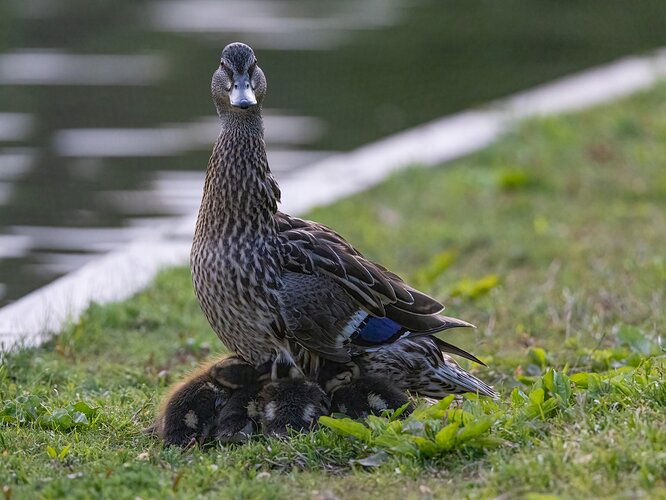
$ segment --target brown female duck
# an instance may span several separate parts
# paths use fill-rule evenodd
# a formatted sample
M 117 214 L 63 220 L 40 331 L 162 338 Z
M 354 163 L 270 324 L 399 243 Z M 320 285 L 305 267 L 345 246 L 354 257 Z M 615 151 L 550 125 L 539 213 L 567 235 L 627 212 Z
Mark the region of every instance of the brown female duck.
M 228 348 L 255 366 L 270 362 L 289 366 L 295 376 L 299 371 L 315 378 L 322 362 L 347 363 L 354 357 L 362 357 L 404 339 L 426 337 L 450 328 L 471 326 L 468 322 L 441 315 L 443 307 L 437 300 L 411 287 L 395 274 L 365 257 L 341 236 L 322 224 L 296 218 L 278 211 L 280 191 L 268 165 L 264 143 L 261 107 L 267 88 L 266 79 L 251 48 L 241 42 L 226 46 L 212 80 L 212 95 L 222 126 L 207 168 L 205 186 L 191 254 L 191 267 L 195 291 L 201 306 L 212 327 Z M 478 361 L 473 355 L 441 341 L 438 349 Z M 465 391 L 479 387 L 463 387 Z

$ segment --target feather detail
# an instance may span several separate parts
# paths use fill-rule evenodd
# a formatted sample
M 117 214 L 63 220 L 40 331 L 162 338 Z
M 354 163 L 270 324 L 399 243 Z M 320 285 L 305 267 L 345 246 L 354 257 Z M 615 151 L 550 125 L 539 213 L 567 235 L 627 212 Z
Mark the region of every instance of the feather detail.
M 356 332 L 351 336 L 351 342 L 357 345 L 370 347 L 393 342 L 402 337 L 409 335 L 410 332 L 398 323 L 387 317 L 381 317 L 367 316 L 359 325 Z
M 332 278 L 358 302 L 360 306 L 378 316 L 385 316 L 385 306 L 391 305 L 405 315 L 427 315 L 438 314 L 444 306 L 436 300 L 410 287 L 398 276 L 382 266 L 367 259 L 338 234 L 323 225 L 289 216 L 278 211 L 274 217 L 284 246 L 286 259 L 285 266 L 287 270 L 309 274 L 323 272 Z
M 350 319 L 345 325 L 341 331 L 341 333 L 345 339 L 348 339 L 357 332 L 358 328 L 368 315 L 365 311 L 360 310 L 354 313 Z
M 354 362 L 358 364 L 362 375 L 388 378 L 400 389 L 430 397 L 441 398 L 449 394 L 458 394 L 470 392 L 497 399 L 498 395 L 494 389 L 458 365 L 452 357 L 442 352 L 450 347 L 458 349 L 431 336 L 401 338 L 393 343 L 380 346 L 354 357 Z
M 286 274 L 295 275 L 289 280 L 293 283 L 288 294 L 294 294 L 288 301 L 305 315 L 314 316 L 328 310 L 329 317 L 318 320 L 313 317 L 303 318 L 295 327 L 293 336 L 299 343 L 328 359 L 340 360 L 350 353 L 359 352 L 352 345 L 368 350 L 383 344 L 394 342 L 403 337 L 428 335 L 451 328 L 474 326 L 467 322 L 438 314 L 443 310 L 443 304 L 406 284 L 398 275 L 367 259 L 338 234 L 325 226 L 277 212 L 274 217 L 284 249 Z M 342 302 L 346 293 L 351 310 L 338 316 L 331 308 L 332 299 L 316 292 L 317 287 L 328 290 Z M 478 362 L 477 358 L 454 346 L 449 346 L 450 351 Z M 307 280 L 309 291 L 306 298 L 302 288 Z M 360 315 L 351 311 L 364 311 L 365 317 Z M 297 275 L 311 277 L 304 281 Z M 312 301 L 307 305 L 298 301 Z

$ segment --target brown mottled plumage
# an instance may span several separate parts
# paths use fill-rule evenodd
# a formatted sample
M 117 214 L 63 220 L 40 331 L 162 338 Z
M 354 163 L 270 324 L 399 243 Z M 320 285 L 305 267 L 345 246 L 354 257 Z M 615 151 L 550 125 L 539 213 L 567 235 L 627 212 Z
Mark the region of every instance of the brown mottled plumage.
M 279 189 L 270 172 L 266 157 L 260 106 L 266 87 L 265 79 L 253 58 L 239 59 L 245 53 L 242 44 L 235 50 L 225 49 L 220 67 L 214 74 L 212 85 L 213 96 L 222 122 L 222 129 L 213 150 L 207 169 L 204 193 L 199 213 L 191 255 L 191 268 L 196 295 L 205 314 L 214 329 L 228 348 L 253 364 L 258 365 L 275 357 L 276 352 L 288 349 L 286 341 L 278 335 L 279 301 L 277 293 L 281 283 L 283 257 L 274 218 L 279 198 Z M 230 105 L 228 92 L 233 84 L 230 75 L 245 74 L 254 63 L 253 86 L 259 103 L 251 110 L 237 110 Z
M 493 388 L 459 366 L 453 358 L 447 354 L 449 344 L 431 336 L 419 336 L 421 337 L 403 338 L 393 343 L 382 346 L 376 350 L 362 354 L 354 358 L 360 372 L 358 378 L 373 377 L 384 377 L 400 390 L 434 398 L 442 398 L 449 394 L 460 394 L 469 392 L 496 399 L 498 395 Z
M 472 326 L 464 321 L 440 315 L 443 307 L 438 301 L 411 287 L 395 274 L 366 258 L 339 235 L 323 225 L 289 216 L 277 210 L 280 192 L 268 166 L 264 144 L 261 105 L 266 92 L 266 80 L 251 49 L 244 44 L 234 43 L 223 49 L 220 66 L 214 74 L 211 87 L 215 105 L 223 124 L 208 165 L 203 198 L 197 222 L 191 257 L 191 268 L 196 295 L 210 324 L 227 347 L 255 366 L 271 361 L 291 365 L 315 378 L 323 362 L 343 364 L 406 338 L 431 335 L 449 328 Z M 448 350 L 475 360 L 471 354 L 450 345 Z

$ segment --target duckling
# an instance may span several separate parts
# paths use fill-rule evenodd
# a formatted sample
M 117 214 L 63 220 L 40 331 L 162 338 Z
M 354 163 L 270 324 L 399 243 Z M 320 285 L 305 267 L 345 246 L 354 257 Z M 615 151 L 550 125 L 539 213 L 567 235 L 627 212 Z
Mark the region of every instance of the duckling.
M 325 361 L 320 365 L 317 375 L 317 381 L 327 394 L 331 394 L 339 388 L 346 385 L 359 378 L 361 374 L 358 362 L 352 361 L 345 363 L 340 363 Z
M 397 388 L 389 379 L 380 377 L 366 377 L 362 379 L 355 380 L 348 384 L 339 387 L 332 393 L 331 408 L 332 412 L 342 413 L 354 419 L 364 418 L 371 414 L 379 414 L 385 410 L 395 410 L 410 402 L 406 393 Z M 412 411 L 411 402 L 403 414 L 407 415 Z
M 304 379 L 285 378 L 268 384 L 263 387 L 259 395 L 259 403 L 261 418 L 262 432 L 267 435 L 283 437 L 287 435 L 289 428 L 298 431 L 306 431 L 315 428 L 321 415 L 329 415 L 329 401 L 325 393 L 317 383 Z
M 211 436 L 214 440 L 224 444 L 244 442 L 259 431 L 260 414 L 257 401 L 259 385 L 248 385 L 234 391 L 223 406 L 216 408 L 219 412 L 215 418 L 215 424 Z
M 213 438 L 223 441 L 239 440 L 252 433 L 257 428 L 248 411 L 248 404 L 258 393 L 261 374 L 252 366 L 236 356 L 226 356 L 203 365 L 172 387 L 164 398 L 154 424 L 144 432 L 160 436 L 167 444 L 188 447 L 197 443 L 201 444 Z

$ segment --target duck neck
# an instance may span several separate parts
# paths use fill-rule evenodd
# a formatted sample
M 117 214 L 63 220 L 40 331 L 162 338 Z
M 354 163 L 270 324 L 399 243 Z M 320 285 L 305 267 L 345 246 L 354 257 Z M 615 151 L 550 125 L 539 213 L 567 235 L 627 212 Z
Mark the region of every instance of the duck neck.
M 246 241 L 247 239 L 264 240 L 266 236 L 275 235 L 277 231 L 274 217 L 280 197 L 280 191 L 268 165 L 263 134 L 263 125 L 260 108 L 247 112 L 234 112 L 220 113 L 222 128 L 209 161 L 207 170 L 203 197 L 196 228 L 198 237 L 208 237 L 217 240 L 231 240 Z

